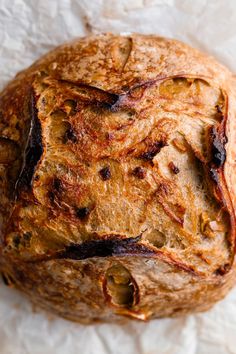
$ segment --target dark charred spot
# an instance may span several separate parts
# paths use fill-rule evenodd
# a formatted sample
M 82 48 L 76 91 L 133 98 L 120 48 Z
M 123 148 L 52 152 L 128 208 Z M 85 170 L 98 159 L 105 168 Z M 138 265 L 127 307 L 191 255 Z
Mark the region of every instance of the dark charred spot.
M 140 155 L 140 158 L 147 161 L 152 161 L 152 160 L 160 151 L 163 147 L 167 145 L 168 144 L 164 141 L 158 141 L 156 142 L 155 142 L 149 146 L 148 145 L 148 150 Z
M 222 114 L 222 107 L 221 106 L 217 104 L 215 107 L 217 111 L 217 113 Z
M 67 129 L 64 136 L 64 143 L 68 142 L 69 141 L 73 142 L 71 143 L 76 143 L 78 139 L 77 138 L 76 132 L 74 131 L 72 127 L 71 127 Z
M 127 114 L 130 118 L 131 117 L 135 115 L 135 112 L 133 111 L 128 111 Z
M 20 124 L 18 120 L 15 126 L 18 131 L 20 128 Z
M 2 275 L 2 279 L 5 285 L 11 287 L 9 286 L 13 286 L 15 283 L 14 279 L 9 274 L 2 272 L 1 275 Z
M 99 173 L 103 181 L 109 180 L 111 177 L 111 172 L 109 167 L 107 166 L 103 168 L 99 171 Z
M 23 234 L 23 238 L 27 241 L 28 241 L 32 238 L 32 234 L 29 232 L 27 232 Z
M 218 133 L 216 128 L 214 127 L 212 127 L 210 131 L 210 135 L 212 143 L 212 164 L 217 168 L 218 168 L 222 167 L 226 159 L 226 151 L 224 146 L 226 143 L 227 142 L 226 137 L 223 137 Z
M 15 237 L 14 235 L 13 242 L 14 245 L 17 249 L 19 247 L 21 239 L 20 240 L 20 236 L 16 235 Z
M 122 239 L 108 239 L 87 241 L 81 244 L 73 244 L 69 246 L 63 251 L 58 254 L 58 258 L 71 259 L 77 260 L 95 257 L 105 257 L 117 255 L 128 254 L 134 254 L 132 255 L 140 254 L 147 255 L 156 253 L 152 250 L 150 250 L 144 245 L 136 243 L 141 239 L 141 236 L 138 236 L 134 238 Z
M 130 88 L 128 85 L 124 85 L 125 86 L 121 86 L 123 87 L 121 88 L 123 92 L 124 90 L 126 93 L 129 92 Z
M 48 192 L 48 197 L 50 201 L 52 204 L 54 203 L 56 198 L 58 199 L 63 191 L 63 186 L 62 181 L 58 178 L 54 178 L 51 183 L 51 187 L 49 191 Z
M 168 166 L 170 169 L 174 174 L 178 174 L 180 171 L 178 167 L 171 161 L 168 165 Z
M 119 104 L 121 97 L 121 96 L 115 94 L 111 94 L 109 95 L 111 96 L 107 97 L 107 101 L 105 100 L 101 102 L 93 102 L 97 105 L 96 106 L 101 108 L 102 109 L 112 112 L 116 112 L 119 108 Z
M 86 216 L 87 218 L 90 212 L 90 209 L 87 207 L 80 207 L 82 208 L 77 208 L 76 211 L 76 216 L 81 220 L 87 219 L 86 218 Z
M 141 167 L 136 167 L 132 172 L 133 175 L 139 179 L 143 179 L 145 178 L 147 173 L 145 169 Z
M 34 178 L 35 181 L 39 181 L 40 177 L 39 175 L 36 175 Z
M 33 176 L 36 169 L 38 163 L 43 153 L 42 133 L 42 129 L 40 121 L 38 117 L 38 111 L 37 111 L 35 98 L 33 92 L 30 97 L 29 106 L 30 127 L 29 131 L 27 145 L 23 156 L 24 160 L 23 167 L 17 182 L 16 185 L 17 190 L 27 189 L 31 188 Z
M 54 203 L 55 199 L 55 193 L 53 191 L 49 191 L 48 193 L 48 197 L 51 203 Z
M 62 192 L 63 186 L 61 180 L 58 178 L 54 178 L 53 181 L 52 186 L 55 191 L 59 193 Z
M 221 266 L 215 271 L 216 275 L 220 275 L 223 276 L 224 274 L 228 272 L 231 266 L 231 265 L 227 263 L 227 264 Z

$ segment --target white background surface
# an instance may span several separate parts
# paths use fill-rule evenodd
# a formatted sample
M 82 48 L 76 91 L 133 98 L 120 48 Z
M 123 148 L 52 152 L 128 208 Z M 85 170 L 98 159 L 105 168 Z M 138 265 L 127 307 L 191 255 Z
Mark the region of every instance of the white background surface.
M 236 72 L 236 1 L 230 0 L 82 0 L 0 0 L 0 89 L 18 71 L 29 65 L 43 53 L 66 40 L 86 34 L 110 31 L 119 32 L 132 31 L 157 34 L 180 39 L 196 47 L 212 54 Z M 32 312 L 31 304 L 20 294 L 7 288 L 0 283 L 0 354 L 148 354 L 236 354 L 236 289 L 229 294 L 227 298 L 207 313 L 174 320 L 157 320 L 147 324 L 134 322 L 122 326 L 108 325 L 84 326 L 72 323 L 39 312 Z

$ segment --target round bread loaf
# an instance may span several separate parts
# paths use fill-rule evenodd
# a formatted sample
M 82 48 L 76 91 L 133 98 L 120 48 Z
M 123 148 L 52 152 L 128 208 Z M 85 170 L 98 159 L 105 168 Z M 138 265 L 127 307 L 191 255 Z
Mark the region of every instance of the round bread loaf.
M 167 316 L 174 316 L 206 310 L 227 293 L 235 281 L 235 244 L 236 160 L 236 89 L 234 76 L 215 60 L 180 42 L 151 35 L 122 35 L 104 34 L 74 40 L 55 49 L 18 75 L 0 94 L 0 267 L 5 283 L 24 291 L 35 304 L 69 319 L 86 323 L 97 321 L 120 321 L 125 316 L 141 320 Z

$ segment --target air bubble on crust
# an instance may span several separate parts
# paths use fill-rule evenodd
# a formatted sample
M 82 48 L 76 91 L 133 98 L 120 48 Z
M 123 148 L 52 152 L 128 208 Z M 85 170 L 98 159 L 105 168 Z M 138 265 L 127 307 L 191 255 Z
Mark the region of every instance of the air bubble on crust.
M 145 235 L 144 236 L 144 240 L 148 241 L 149 243 L 155 247 L 160 248 L 161 248 L 166 245 L 167 240 L 166 235 L 161 232 L 157 230 L 152 230 L 152 231 Z
M 127 268 L 120 264 L 115 264 L 108 269 L 105 276 L 105 288 L 104 286 L 105 295 L 108 299 L 111 304 L 118 307 L 131 308 L 137 301 L 137 285 L 134 280 L 131 274 Z

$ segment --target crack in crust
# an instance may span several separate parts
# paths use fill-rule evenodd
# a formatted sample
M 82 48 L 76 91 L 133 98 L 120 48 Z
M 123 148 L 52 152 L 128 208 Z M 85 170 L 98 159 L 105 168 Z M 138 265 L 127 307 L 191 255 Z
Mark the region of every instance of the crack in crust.
M 88 241 L 78 245 L 74 244 L 69 246 L 63 251 L 59 253 L 57 257 L 60 258 L 67 259 L 80 260 L 88 258 L 99 257 L 105 257 L 122 255 L 133 254 L 140 254 L 145 251 L 145 250 L 142 246 L 136 243 L 141 240 L 141 235 L 134 238 L 122 239 L 112 239 L 96 240 Z M 153 254 L 153 252 L 149 251 L 150 254 Z M 146 256 L 149 253 L 146 251 Z
M 162 260 L 163 262 L 176 267 L 181 270 L 199 277 L 205 276 L 202 272 L 197 270 L 193 267 L 182 262 L 172 254 L 167 252 L 163 252 L 162 250 L 142 242 L 142 235 L 131 238 L 122 238 L 122 236 L 118 237 L 118 235 L 106 235 L 106 238 L 87 241 L 79 244 L 74 243 L 67 246 L 62 250 L 57 251 L 53 253 L 51 252 L 42 256 L 37 256 L 35 259 L 27 260 L 26 263 L 38 264 L 49 261 L 62 259 L 63 260 L 73 260 L 75 261 L 95 258 L 118 257 L 140 257 L 153 259 L 158 258 Z
M 28 107 L 30 119 L 30 129 L 28 134 L 28 138 L 24 154 L 23 164 L 21 172 L 18 179 L 16 183 L 16 193 L 18 196 L 21 191 L 26 191 L 31 189 L 32 185 L 32 181 L 35 171 L 43 153 L 42 132 L 41 122 L 38 117 L 38 111 L 36 107 L 36 103 L 35 96 L 34 92 L 32 91 L 30 96 L 29 103 L 29 107 Z

